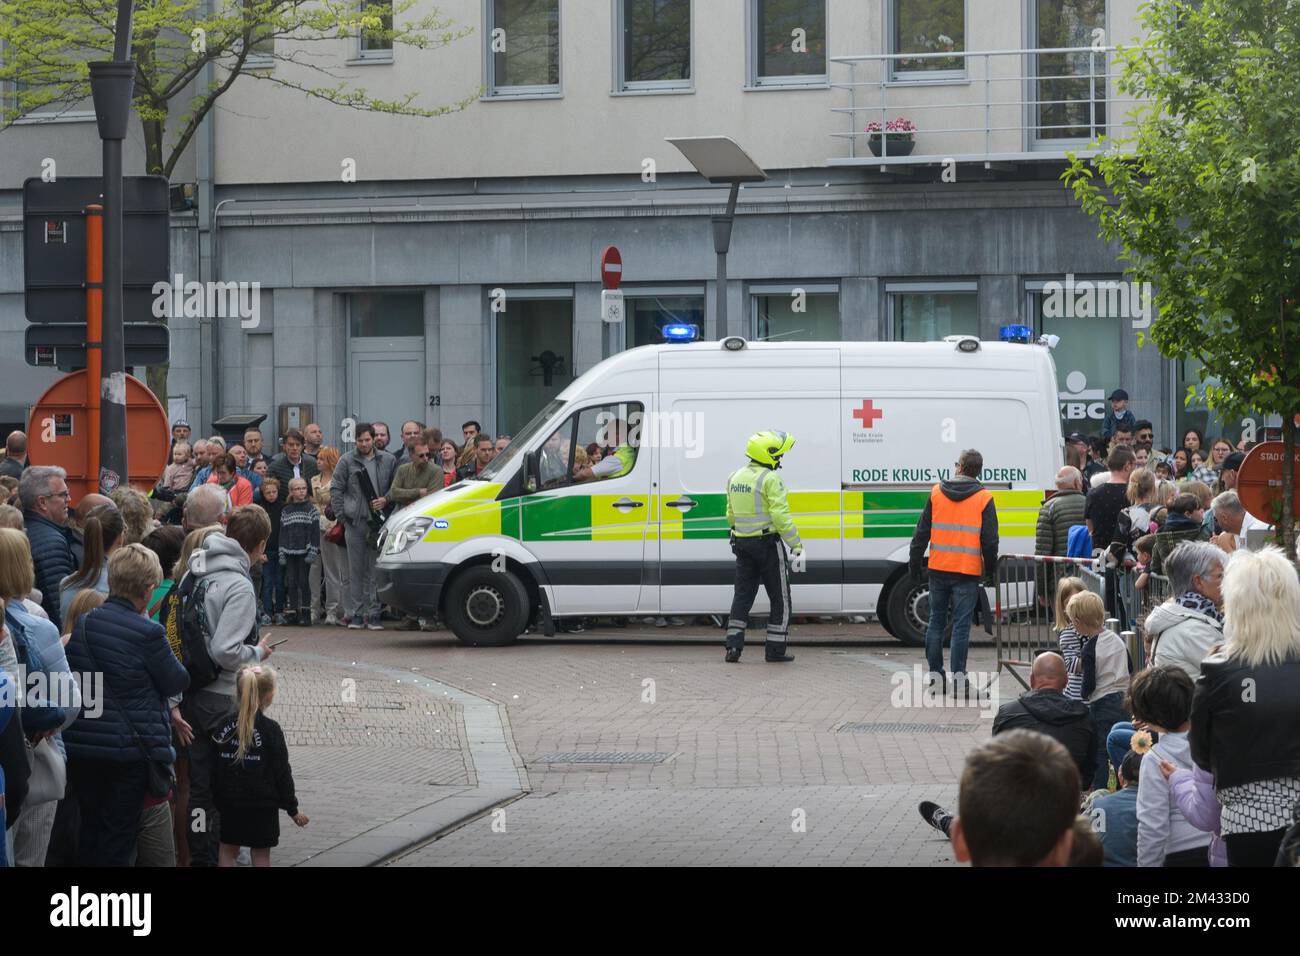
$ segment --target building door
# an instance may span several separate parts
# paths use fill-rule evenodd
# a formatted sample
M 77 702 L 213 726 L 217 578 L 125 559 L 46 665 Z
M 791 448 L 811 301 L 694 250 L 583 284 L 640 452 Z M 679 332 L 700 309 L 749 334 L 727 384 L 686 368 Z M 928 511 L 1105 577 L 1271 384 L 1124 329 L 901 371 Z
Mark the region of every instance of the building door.
M 347 412 L 358 422 L 382 421 L 388 424 L 393 438 L 388 450 L 394 452 L 400 443 L 398 435 L 402 421 L 413 418 L 423 421 L 425 405 L 425 358 L 423 293 L 367 293 L 348 296 L 348 343 Z

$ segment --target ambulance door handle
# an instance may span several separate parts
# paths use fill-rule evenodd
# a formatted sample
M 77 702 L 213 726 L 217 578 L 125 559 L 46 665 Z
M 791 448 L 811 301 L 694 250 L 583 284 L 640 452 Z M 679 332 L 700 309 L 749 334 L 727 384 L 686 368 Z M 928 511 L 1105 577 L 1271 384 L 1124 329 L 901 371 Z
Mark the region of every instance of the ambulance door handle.
M 699 503 L 688 497 L 684 497 L 673 501 L 665 502 L 666 506 L 676 508 L 680 510 L 684 513 L 695 507 Z
M 615 502 L 614 501 L 613 506 L 620 509 L 635 508 L 639 508 L 644 507 L 644 502 L 636 501 L 626 497 Z

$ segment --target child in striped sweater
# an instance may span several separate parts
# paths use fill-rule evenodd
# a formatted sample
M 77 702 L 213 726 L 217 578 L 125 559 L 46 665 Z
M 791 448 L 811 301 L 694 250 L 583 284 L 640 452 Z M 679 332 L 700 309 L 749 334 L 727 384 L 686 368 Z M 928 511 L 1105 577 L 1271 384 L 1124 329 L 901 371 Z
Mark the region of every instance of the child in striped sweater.
M 314 503 L 308 499 L 308 485 L 304 478 L 292 478 L 289 483 L 289 499 L 285 504 L 281 513 L 279 543 L 279 562 L 285 573 L 286 596 L 285 601 L 286 617 L 295 617 L 297 626 L 308 626 L 311 621 L 311 601 L 309 569 L 320 557 L 319 513 Z
M 1067 685 L 1063 695 L 1072 700 L 1082 700 L 1083 669 L 1081 652 L 1083 642 L 1077 631 L 1070 623 L 1066 608 L 1070 599 L 1077 594 L 1087 589 L 1083 579 L 1076 577 L 1066 577 L 1058 581 L 1055 602 L 1055 626 L 1058 631 L 1060 653 L 1066 665 L 1067 677 Z

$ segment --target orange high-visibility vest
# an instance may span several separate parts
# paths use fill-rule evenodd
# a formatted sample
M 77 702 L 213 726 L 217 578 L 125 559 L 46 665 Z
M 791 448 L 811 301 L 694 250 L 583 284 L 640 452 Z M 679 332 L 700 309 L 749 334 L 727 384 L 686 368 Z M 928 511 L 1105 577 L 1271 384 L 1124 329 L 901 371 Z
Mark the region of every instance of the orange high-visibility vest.
M 931 491 L 931 523 L 929 569 L 978 577 L 982 575 L 983 567 L 980 537 L 983 510 L 992 497 L 992 493 L 983 488 L 962 501 L 954 502 L 945 495 L 938 484 Z

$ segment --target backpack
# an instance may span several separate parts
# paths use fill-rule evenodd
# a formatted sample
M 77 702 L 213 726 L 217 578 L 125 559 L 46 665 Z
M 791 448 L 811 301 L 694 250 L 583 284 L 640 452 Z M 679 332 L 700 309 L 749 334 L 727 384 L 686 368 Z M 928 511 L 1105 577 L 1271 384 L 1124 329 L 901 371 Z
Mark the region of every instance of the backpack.
M 198 582 L 192 572 L 187 570 L 179 584 L 172 590 L 178 607 L 176 633 L 179 640 L 179 660 L 191 677 L 189 691 L 201 690 L 215 682 L 222 672 L 222 668 L 212 659 L 208 646 L 212 631 L 206 615 L 205 598 L 212 579 L 208 577 Z M 245 644 L 256 644 L 260 638 L 255 618 L 252 628 L 244 640 Z M 165 629 L 170 626 L 164 621 Z
M 206 616 L 205 598 L 211 579 L 199 581 L 187 570 L 174 592 L 179 605 L 177 632 L 179 639 L 179 659 L 190 676 L 190 691 L 200 690 L 216 681 L 221 670 L 212 659 L 208 649 L 208 642 L 211 632 Z
M 1093 554 L 1092 536 L 1086 525 L 1072 525 L 1068 532 L 1066 556 L 1076 558 L 1091 558 Z

